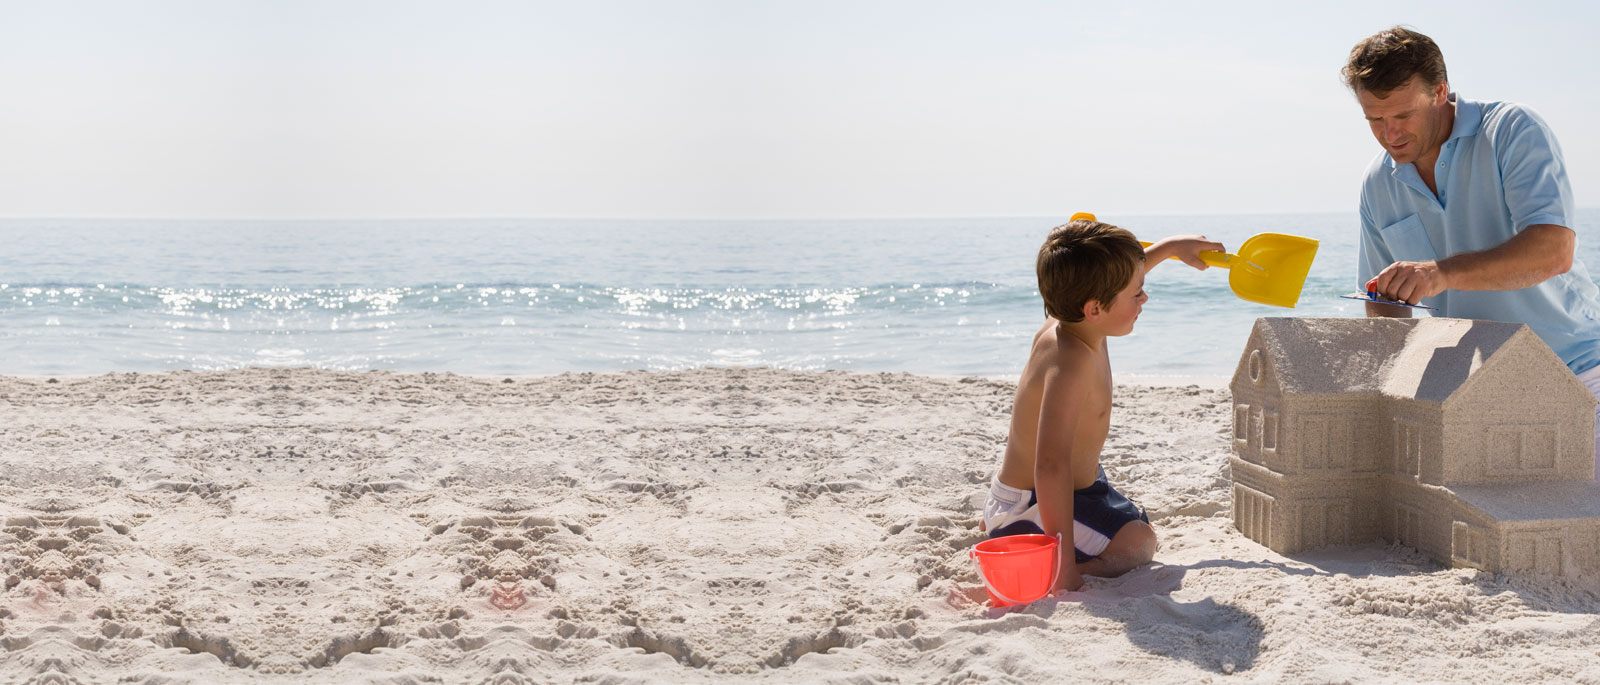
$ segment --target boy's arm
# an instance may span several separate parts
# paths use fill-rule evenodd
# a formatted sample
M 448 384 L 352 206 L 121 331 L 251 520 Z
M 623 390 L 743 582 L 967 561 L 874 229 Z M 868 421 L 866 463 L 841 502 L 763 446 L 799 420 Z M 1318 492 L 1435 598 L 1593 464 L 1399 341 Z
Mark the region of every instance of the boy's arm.
M 1058 550 L 1060 571 L 1056 588 L 1072 591 L 1080 588 L 1083 582 L 1075 562 L 1073 520 L 1073 460 L 1083 456 L 1073 454 L 1074 440 L 1079 417 L 1083 409 L 1088 385 L 1088 355 L 1074 355 L 1070 359 L 1046 372 L 1040 404 L 1035 457 L 1035 490 L 1044 534 L 1053 536 L 1060 532 L 1061 545 Z
M 1199 258 L 1198 253 L 1202 251 L 1226 252 L 1222 243 L 1210 240 L 1201 235 L 1170 236 L 1149 245 L 1145 251 L 1146 258 L 1145 267 L 1146 273 L 1168 258 L 1175 257 L 1196 269 L 1203 270 L 1209 267 Z

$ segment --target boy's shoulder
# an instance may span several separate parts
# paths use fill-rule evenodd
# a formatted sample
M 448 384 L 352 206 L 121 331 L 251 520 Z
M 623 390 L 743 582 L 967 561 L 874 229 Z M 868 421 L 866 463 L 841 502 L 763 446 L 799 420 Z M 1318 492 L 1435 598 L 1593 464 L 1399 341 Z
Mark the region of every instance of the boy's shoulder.
M 1029 364 L 1035 371 L 1042 371 L 1047 368 L 1059 368 L 1065 370 L 1072 370 L 1095 365 L 1103 354 L 1103 350 L 1095 350 L 1080 340 L 1060 330 L 1060 326 L 1053 320 L 1034 335 Z

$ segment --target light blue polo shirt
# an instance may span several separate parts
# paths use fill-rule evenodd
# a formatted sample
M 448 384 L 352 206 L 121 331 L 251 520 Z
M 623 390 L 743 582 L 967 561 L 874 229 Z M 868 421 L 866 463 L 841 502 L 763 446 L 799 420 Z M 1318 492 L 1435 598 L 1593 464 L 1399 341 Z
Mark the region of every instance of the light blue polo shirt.
M 1574 201 L 1560 147 L 1545 122 L 1529 108 L 1513 103 L 1471 101 L 1450 95 L 1457 108 L 1452 132 L 1441 149 L 1436 168 L 1437 197 L 1427 188 L 1412 163 L 1396 164 L 1385 150 L 1369 168 L 1362 188 L 1360 214 L 1362 224 L 1358 287 L 1395 261 L 1433 261 L 1461 253 L 1495 248 L 1529 225 L 1554 224 L 1575 229 Z M 1438 309 L 1439 316 L 1525 323 L 1549 345 L 1576 374 L 1600 366 L 1600 297 L 1585 265 L 1574 258 L 1571 270 L 1532 287 L 1511 291 L 1448 291 L 1422 301 Z

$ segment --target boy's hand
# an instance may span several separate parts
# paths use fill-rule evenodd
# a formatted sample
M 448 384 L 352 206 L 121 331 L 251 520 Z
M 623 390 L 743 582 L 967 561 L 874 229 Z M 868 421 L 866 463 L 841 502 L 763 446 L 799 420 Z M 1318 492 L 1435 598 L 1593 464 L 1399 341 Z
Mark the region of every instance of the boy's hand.
M 1052 594 L 1064 591 L 1072 592 L 1081 589 L 1084 582 L 1076 564 L 1074 550 L 1070 546 L 1057 558 L 1060 566 L 1056 587 L 1052 589 Z
M 1175 257 L 1186 264 L 1199 270 L 1206 270 L 1209 266 L 1199 258 L 1199 252 L 1206 251 L 1227 252 L 1222 243 L 1210 240 L 1202 235 L 1170 236 L 1153 244 L 1147 251 L 1150 266 L 1169 257 Z

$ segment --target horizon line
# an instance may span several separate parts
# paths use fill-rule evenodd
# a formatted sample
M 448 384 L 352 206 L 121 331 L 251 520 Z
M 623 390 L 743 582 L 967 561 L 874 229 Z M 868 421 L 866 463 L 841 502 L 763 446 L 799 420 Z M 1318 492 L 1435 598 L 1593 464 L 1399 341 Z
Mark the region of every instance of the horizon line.
M 1065 218 L 1077 212 L 1064 212 L 1059 214 L 969 215 L 913 215 L 770 217 L 640 217 L 610 216 L 381 216 L 359 217 L 235 217 L 106 216 L 0 216 L 0 221 L 120 221 L 227 222 L 329 222 L 340 221 L 363 222 L 414 221 L 608 221 L 631 222 L 786 222 L 809 221 L 835 222 L 860 221 L 992 220 L 1021 220 Z M 1245 216 L 1328 214 L 1354 214 L 1353 210 L 1268 211 L 1132 212 L 1094 212 L 1098 215 L 1134 217 Z M 1578 209 L 1600 209 L 1597 207 L 1578 207 Z
M 713 222 L 717 223 L 752 222 L 932 221 L 937 220 L 1055 220 L 1058 216 L 1062 221 L 1076 212 L 1065 212 L 1058 214 L 970 215 L 823 216 L 799 217 L 634 217 L 612 216 L 392 216 L 350 217 L 190 217 L 152 216 L 0 216 L 0 222 L 30 221 L 249 222 L 280 223 L 311 222 L 506 221 L 641 222 Z M 1114 216 L 1140 218 L 1354 214 L 1353 210 L 1272 211 L 1268 210 L 1239 211 L 1155 212 L 1094 212 L 1098 216 Z M 1580 211 L 1600 210 L 1600 205 L 1575 207 Z

